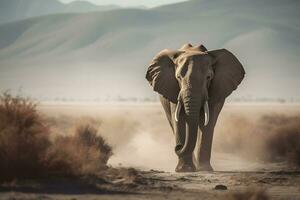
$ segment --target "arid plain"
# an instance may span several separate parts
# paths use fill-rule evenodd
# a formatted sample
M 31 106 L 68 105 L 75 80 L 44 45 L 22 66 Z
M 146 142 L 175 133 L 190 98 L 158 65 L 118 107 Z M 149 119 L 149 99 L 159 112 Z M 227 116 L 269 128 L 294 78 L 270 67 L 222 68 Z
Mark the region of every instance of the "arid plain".
M 122 179 L 117 181 L 112 193 L 99 193 L 93 190 L 86 190 L 77 185 L 61 184 L 59 191 L 48 189 L 38 191 L 21 188 L 13 192 L 2 188 L 1 199 L 36 199 L 144 199 L 162 199 L 166 198 L 173 199 L 260 199 L 300 199 L 300 173 L 299 169 L 300 163 L 299 154 L 300 106 L 295 104 L 229 104 L 225 105 L 217 123 L 213 145 L 212 164 L 215 170 L 214 172 L 179 173 L 174 172 L 177 160 L 174 150 L 174 139 L 170 128 L 165 117 L 162 107 L 157 103 L 118 103 L 114 104 L 87 105 L 79 104 L 70 105 L 62 104 L 39 104 L 38 109 L 46 120 L 52 132 L 61 135 L 71 134 L 77 124 L 87 123 L 96 128 L 101 135 L 113 149 L 113 154 L 108 161 L 108 165 L 114 168 L 134 168 L 134 176 L 139 176 L 138 181 L 130 175 L 128 180 Z M 217 185 L 221 185 L 221 190 L 214 189 Z M 222 186 L 226 186 L 226 190 L 222 190 Z

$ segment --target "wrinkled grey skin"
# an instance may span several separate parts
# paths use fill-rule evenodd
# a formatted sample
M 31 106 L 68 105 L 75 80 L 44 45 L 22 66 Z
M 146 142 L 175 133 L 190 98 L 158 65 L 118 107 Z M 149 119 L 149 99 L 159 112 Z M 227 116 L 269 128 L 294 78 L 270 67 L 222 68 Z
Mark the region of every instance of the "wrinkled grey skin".
M 208 171 L 213 171 L 210 162 L 213 136 L 216 123 L 220 112 L 224 104 L 225 98 L 230 95 L 232 91 L 236 89 L 243 79 L 245 73 L 243 67 L 233 54 L 224 49 L 212 51 L 208 51 L 203 45 L 193 47 L 192 45 L 186 44 L 178 50 L 163 50 L 154 58 L 147 71 L 146 78 L 155 91 L 160 94 L 160 100 L 175 137 L 176 142 L 175 151 L 178 156 L 178 163 L 175 172 L 190 172 L 203 170 Z M 205 113 L 204 114 L 205 102 L 209 102 Z M 209 109 L 209 116 L 206 121 L 204 115 L 208 114 Z M 202 137 L 199 131 L 201 129 Z

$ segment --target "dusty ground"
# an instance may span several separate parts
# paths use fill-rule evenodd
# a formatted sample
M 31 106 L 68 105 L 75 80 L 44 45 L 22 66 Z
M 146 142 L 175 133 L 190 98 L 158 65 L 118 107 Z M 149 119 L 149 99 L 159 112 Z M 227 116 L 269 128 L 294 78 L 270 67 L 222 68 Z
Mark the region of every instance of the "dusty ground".
M 299 186 L 300 180 L 300 172 L 219 172 L 221 171 L 210 173 L 205 172 L 180 174 L 171 172 L 149 171 L 141 172 L 142 178 L 138 183 L 119 186 L 117 184 L 113 186 L 111 185 L 104 187 L 102 183 L 97 184 L 85 185 L 70 180 L 66 181 L 54 182 L 46 181 L 42 184 L 34 182 L 30 183 L 33 187 L 28 187 L 29 183 L 23 183 L 19 187 L 11 192 L 9 187 L 1 188 L 1 195 L 0 199 L 264 199 L 300 199 L 300 190 Z M 216 190 L 215 185 L 226 185 L 227 190 Z
M 174 143 L 171 131 L 161 107 L 157 104 L 140 105 L 99 105 L 95 106 L 73 105 L 40 105 L 39 109 L 48 119 L 53 130 L 60 134 L 67 134 L 72 125 L 81 121 L 88 121 L 99 126 L 100 132 L 114 148 L 114 154 L 108 162 L 114 167 L 133 167 L 139 170 L 137 177 L 133 181 L 121 180 L 109 183 L 104 183 L 99 179 L 88 178 L 89 185 L 79 180 L 64 179 L 60 180 L 39 180 L 11 183 L 0 188 L 0 199 L 142 199 L 281 199 L 300 199 L 300 172 L 298 168 L 292 167 L 283 162 L 268 162 L 262 159 L 270 152 L 265 152 L 263 147 L 265 136 L 261 137 L 256 134 L 262 134 L 255 129 L 258 120 L 264 115 L 283 115 L 287 116 L 300 115 L 300 106 L 294 105 L 227 105 L 222 112 L 216 128 L 212 158 L 212 162 L 215 172 L 180 173 L 173 173 L 176 163 L 176 157 L 173 150 Z M 225 185 L 228 190 L 215 190 L 216 185 Z M 274 123 L 274 127 L 281 125 Z

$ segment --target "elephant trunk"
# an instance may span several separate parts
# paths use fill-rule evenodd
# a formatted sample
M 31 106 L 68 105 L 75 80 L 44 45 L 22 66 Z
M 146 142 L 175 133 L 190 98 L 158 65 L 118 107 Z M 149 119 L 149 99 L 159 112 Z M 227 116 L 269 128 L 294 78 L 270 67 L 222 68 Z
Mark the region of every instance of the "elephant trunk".
M 201 96 L 187 96 L 183 98 L 183 102 L 186 116 L 189 118 L 199 117 L 200 110 L 203 104 L 202 105 L 202 100 Z
M 188 156 L 192 155 L 192 153 L 195 147 L 197 139 L 198 128 L 199 122 L 199 115 L 201 107 L 201 100 L 200 98 L 194 97 L 185 96 L 183 99 L 179 99 L 178 104 L 184 103 L 183 104 L 185 110 L 186 118 L 186 130 L 185 141 L 183 146 L 178 153 L 178 155 L 187 156 Z
M 207 98 L 204 98 L 200 95 L 187 95 L 192 93 L 180 91 L 178 98 L 178 101 L 175 112 L 175 121 L 178 123 L 180 110 L 182 109 L 182 105 L 183 105 L 186 116 L 186 132 L 184 145 L 182 147 L 177 153 L 182 156 L 187 155 L 191 155 L 194 149 L 196 144 L 199 124 L 199 121 L 200 111 L 203 107 L 204 113 L 204 126 L 206 126 L 209 122 L 209 108 Z

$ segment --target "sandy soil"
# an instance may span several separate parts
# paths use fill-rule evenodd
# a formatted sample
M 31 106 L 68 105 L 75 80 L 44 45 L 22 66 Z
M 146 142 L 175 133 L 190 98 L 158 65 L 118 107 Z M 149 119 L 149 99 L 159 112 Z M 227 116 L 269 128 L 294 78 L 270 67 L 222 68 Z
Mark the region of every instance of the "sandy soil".
M 121 180 L 103 183 L 100 179 L 90 178 L 86 181 L 68 179 L 56 180 L 31 180 L 12 183 L 0 187 L 0 199 L 138 199 L 300 199 L 300 171 L 281 162 L 266 162 L 256 158 L 260 152 L 255 150 L 260 148 L 260 142 L 249 143 L 256 146 L 244 148 L 243 142 L 237 144 L 236 141 L 241 141 L 244 133 L 239 133 L 237 138 L 232 127 L 240 127 L 232 121 L 237 117 L 248 120 L 246 124 L 242 124 L 242 129 L 251 126 L 264 114 L 293 116 L 300 113 L 300 106 L 294 105 L 226 105 L 220 117 L 216 129 L 213 151 L 212 162 L 215 172 L 179 173 L 175 173 L 174 169 L 177 161 L 173 149 L 174 142 L 172 134 L 161 107 L 157 104 L 140 105 L 99 105 L 95 106 L 73 105 L 40 105 L 39 109 L 50 121 L 54 131 L 65 135 L 73 124 L 84 119 L 99 125 L 101 133 L 114 148 L 114 154 L 108 163 L 114 167 L 133 167 L 138 169 L 138 176 L 131 180 Z M 228 149 L 233 143 L 243 147 Z M 253 150 L 252 156 L 247 155 Z M 227 128 L 230 122 L 234 124 Z

